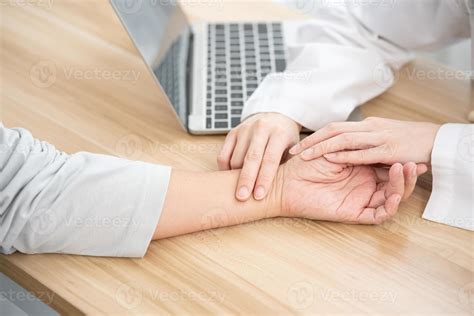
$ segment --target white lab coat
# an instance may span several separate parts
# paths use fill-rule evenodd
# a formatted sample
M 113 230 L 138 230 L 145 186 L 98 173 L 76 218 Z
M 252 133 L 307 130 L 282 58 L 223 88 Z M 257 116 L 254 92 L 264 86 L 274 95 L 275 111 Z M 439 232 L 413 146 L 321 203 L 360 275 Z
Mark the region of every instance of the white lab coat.
M 297 8 L 313 15 L 314 19 L 295 27 L 289 27 L 286 36 L 288 52 L 288 66 L 284 74 L 269 74 L 245 104 L 242 119 L 260 112 L 279 112 L 291 118 L 310 130 L 316 130 L 333 121 L 344 121 L 357 106 L 381 94 L 394 84 L 396 72 L 414 57 L 412 51 L 425 50 L 435 50 L 471 36 L 474 32 L 474 0 L 378 0 L 364 1 L 352 0 L 342 1 L 320 0 L 316 1 L 296 1 Z M 433 188 L 431 196 L 423 215 L 426 219 L 474 231 L 473 183 L 474 175 L 474 126 L 467 124 L 446 124 L 438 131 L 432 155 Z

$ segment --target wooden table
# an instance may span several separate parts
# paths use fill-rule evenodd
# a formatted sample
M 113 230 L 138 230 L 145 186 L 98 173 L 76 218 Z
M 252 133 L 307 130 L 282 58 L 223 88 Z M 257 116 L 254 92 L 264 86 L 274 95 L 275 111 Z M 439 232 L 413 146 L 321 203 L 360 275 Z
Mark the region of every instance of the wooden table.
M 410 200 L 404 203 L 395 219 L 381 226 L 355 226 L 295 219 L 274 219 L 153 242 L 144 259 L 97 258 L 66 255 L 21 255 L 0 256 L 0 270 L 26 288 L 32 291 L 58 311 L 68 313 L 191 313 L 196 314 L 219 313 L 266 314 L 315 313 L 472 313 L 474 301 L 474 233 L 423 220 L 421 215 L 430 194 L 431 179 L 425 176 Z M 107 1 L 61 1 L 57 0 L 17 1 L 2 1 L 1 118 L 7 127 L 20 126 L 27 128 L 38 138 L 47 140 L 66 152 L 87 151 L 116 155 L 196 170 L 216 170 L 215 158 L 224 137 L 193 137 L 182 131 Z M 401 71 L 399 83 L 387 93 L 363 106 L 361 113 L 403 119 L 427 120 L 437 122 L 464 122 L 469 108 L 469 85 L 467 81 L 444 79 L 429 80 L 422 75 L 440 68 L 434 64 L 418 61 Z M 302 18 L 302 15 L 264 1 L 230 2 L 203 0 L 199 2 L 188 1 L 185 9 L 194 20 Z

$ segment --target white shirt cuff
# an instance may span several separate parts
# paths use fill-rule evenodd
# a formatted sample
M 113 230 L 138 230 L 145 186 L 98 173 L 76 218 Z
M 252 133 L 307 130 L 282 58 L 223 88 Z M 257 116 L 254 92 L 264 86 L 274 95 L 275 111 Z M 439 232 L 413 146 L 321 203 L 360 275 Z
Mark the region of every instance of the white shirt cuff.
M 474 139 L 474 125 L 464 124 L 446 124 L 441 127 L 436 138 L 432 154 L 432 162 L 433 184 L 432 192 L 426 208 L 423 214 L 423 218 L 433 221 L 469 230 L 474 231 L 474 205 L 473 201 L 474 159 L 473 151 Z

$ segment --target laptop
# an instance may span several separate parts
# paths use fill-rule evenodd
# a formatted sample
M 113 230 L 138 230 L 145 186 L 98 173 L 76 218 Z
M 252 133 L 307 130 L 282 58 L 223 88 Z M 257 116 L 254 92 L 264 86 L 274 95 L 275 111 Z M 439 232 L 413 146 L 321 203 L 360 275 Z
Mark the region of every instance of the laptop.
M 239 124 L 244 104 L 268 74 L 276 72 L 283 72 L 286 67 L 286 58 L 283 22 L 210 23 L 202 23 L 190 24 L 179 4 L 174 0 L 110 0 L 113 7 L 161 89 L 165 94 L 183 127 L 191 134 L 224 134 Z

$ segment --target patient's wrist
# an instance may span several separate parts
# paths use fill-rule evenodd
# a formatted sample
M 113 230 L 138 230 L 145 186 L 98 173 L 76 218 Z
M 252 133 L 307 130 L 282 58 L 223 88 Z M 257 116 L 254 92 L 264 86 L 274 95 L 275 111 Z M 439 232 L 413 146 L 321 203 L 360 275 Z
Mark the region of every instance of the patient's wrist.
M 267 218 L 285 216 L 285 211 L 281 208 L 283 208 L 282 197 L 282 191 L 284 179 L 284 165 L 280 166 L 272 184 L 271 189 L 265 200 L 267 211 L 266 210 Z

